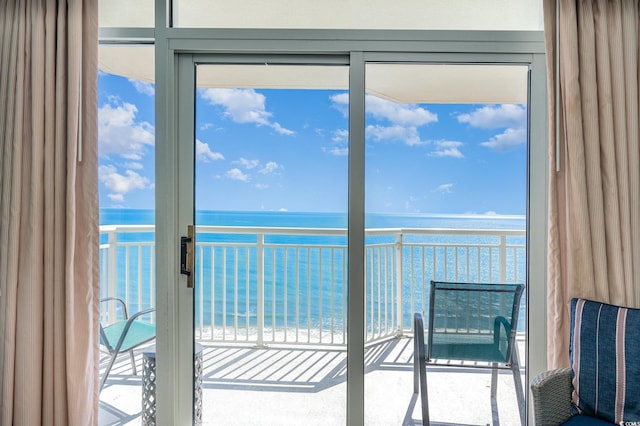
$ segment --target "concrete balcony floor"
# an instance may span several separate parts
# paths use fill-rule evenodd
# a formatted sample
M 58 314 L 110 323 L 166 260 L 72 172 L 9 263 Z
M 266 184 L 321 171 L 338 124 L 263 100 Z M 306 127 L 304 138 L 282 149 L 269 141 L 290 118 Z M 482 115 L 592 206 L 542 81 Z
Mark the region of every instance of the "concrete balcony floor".
M 346 351 L 326 348 L 314 349 L 299 347 L 272 347 L 264 350 L 246 346 L 212 345 L 203 344 L 203 424 L 228 425 L 341 425 L 346 423 Z M 378 343 L 366 349 L 365 356 L 365 425 L 421 425 L 421 406 L 413 393 L 413 338 L 400 338 Z M 489 425 L 493 423 L 490 400 L 490 370 L 469 368 L 433 366 L 427 369 L 431 425 Z M 129 356 L 120 355 L 101 394 L 100 413 L 100 425 L 141 425 L 141 393 L 142 350 L 136 356 L 138 375 L 132 377 Z M 498 413 L 500 425 L 520 425 L 511 371 L 500 371 L 498 382 Z M 519 342 L 520 359 L 524 360 L 524 342 Z M 105 368 L 106 362 L 104 358 L 101 367 Z M 526 383 L 523 369 L 522 382 Z

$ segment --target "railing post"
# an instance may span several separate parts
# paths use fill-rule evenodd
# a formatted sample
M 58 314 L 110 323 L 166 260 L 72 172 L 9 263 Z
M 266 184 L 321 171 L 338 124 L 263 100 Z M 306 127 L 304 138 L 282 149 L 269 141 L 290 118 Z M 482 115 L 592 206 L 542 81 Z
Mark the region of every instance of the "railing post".
M 397 331 L 396 336 L 400 338 L 403 334 L 403 235 L 401 231 L 396 236 L 396 277 L 397 283 L 396 288 L 397 294 L 396 299 Z
M 507 270 L 506 247 L 506 235 L 500 235 L 500 246 L 499 250 L 500 262 L 500 283 L 506 283 L 507 277 L 506 268 Z
M 107 284 L 107 292 L 106 297 L 117 297 L 117 232 L 117 228 L 114 227 L 108 230 L 108 270 L 107 275 L 108 279 Z M 106 303 L 108 306 L 108 321 L 114 321 L 116 317 L 116 309 L 118 305 L 117 303 Z
M 258 234 L 257 237 L 256 249 L 257 253 L 257 324 L 257 347 L 264 347 L 264 272 L 264 234 Z

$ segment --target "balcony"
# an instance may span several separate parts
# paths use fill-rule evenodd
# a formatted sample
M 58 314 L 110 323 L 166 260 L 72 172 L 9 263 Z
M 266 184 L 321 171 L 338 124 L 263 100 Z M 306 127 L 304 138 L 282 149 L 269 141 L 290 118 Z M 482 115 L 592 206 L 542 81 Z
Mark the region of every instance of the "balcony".
M 289 420 L 304 418 L 311 424 L 344 424 L 344 410 L 325 406 L 329 400 L 343 402 L 346 391 L 346 325 L 347 233 L 345 229 L 296 228 L 212 227 L 197 228 L 196 261 L 196 303 L 194 323 L 196 340 L 203 345 L 204 371 L 203 375 L 204 423 L 213 418 L 216 424 L 251 424 L 242 401 L 251 394 L 259 395 L 262 407 L 273 407 L 273 412 L 260 413 L 261 418 L 283 425 Z M 433 229 L 367 229 L 365 241 L 366 314 L 365 383 L 367 424 L 414 424 L 420 420 L 420 405 L 412 397 L 412 363 L 413 347 L 411 317 L 414 311 L 427 311 L 428 293 L 425 286 L 431 279 L 482 282 L 525 282 L 526 236 L 523 230 Z M 131 313 L 154 305 L 154 226 L 122 226 L 101 227 L 101 297 L 115 295 L 125 300 Z M 486 424 L 492 421 L 489 399 L 490 374 L 485 370 L 431 367 L 428 371 L 432 420 L 458 424 Z M 113 370 L 101 397 L 101 424 L 140 424 L 141 380 L 131 374 L 128 358 L 123 356 Z M 512 377 L 501 373 L 498 388 L 499 424 L 519 424 Z M 525 360 L 523 331 L 519 340 L 520 360 Z M 450 410 L 464 401 L 473 401 L 462 410 Z M 525 310 L 521 309 L 521 332 Z M 288 403 L 281 403 L 284 392 Z

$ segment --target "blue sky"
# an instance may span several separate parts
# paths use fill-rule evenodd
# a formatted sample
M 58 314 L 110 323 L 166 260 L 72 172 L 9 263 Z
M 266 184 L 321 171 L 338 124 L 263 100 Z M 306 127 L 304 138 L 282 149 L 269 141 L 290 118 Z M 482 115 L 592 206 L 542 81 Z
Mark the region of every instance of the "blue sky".
M 348 145 L 347 93 L 343 91 L 318 90 L 198 89 L 196 105 L 196 206 L 200 210 L 307 211 L 345 212 L 347 208 Z M 522 105 L 403 105 L 368 95 L 366 99 L 365 194 L 366 211 L 380 213 L 488 214 L 522 215 L 526 213 L 526 108 Z M 99 160 L 100 206 L 108 208 L 153 208 L 155 188 L 154 145 L 154 86 L 150 84 L 102 73 L 99 77 Z

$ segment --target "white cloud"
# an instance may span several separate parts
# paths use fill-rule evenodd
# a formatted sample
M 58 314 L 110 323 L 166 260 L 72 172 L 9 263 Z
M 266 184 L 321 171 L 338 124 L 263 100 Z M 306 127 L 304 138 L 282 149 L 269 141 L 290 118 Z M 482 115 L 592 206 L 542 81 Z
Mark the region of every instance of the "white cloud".
M 379 119 L 385 119 L 396 125 L 419 127 L 439 120 L 437 115 L 419 106 L 406 104 L 399 104 L 370 95 L 366 95 L 366 113 L 371 115 Z
M 252 160 L 249 160 L 245 158 L 242 157 L 238 160 L 234 161 L 235 164 L 239 164 L 240 165 L 246 169 L 252 169 L 257 167 L 260 165 L 260 161 L 256 159 Z
M 409 196 L 408 201 L 407 199 L 404 203 L 405 210 L 417 213 L 421 212 L 419 211 L 421 210 L 417 208 L 416 209 L 415 204 L 418 200 L 418 198 L 414 196 Z
M 348 138 L 349 134 L 348 130 L 344 129 L 338 129 L 333 132 L 332 141 L 337 143 L 338 142 L 348 142 Z
M 527 133 L 525 128 L 514 129 L 510 128 L 504 132 L 493 137 L 488 141 L 480 143 L 480 145 L 487 147 L 499 152 L 508 150 L 526 142 Z
M 120 202 L 124 201 L 124 196 L 128 193 L 137 189 L 143 189 L 152 187 L 150 180 L 145 177 L 140 175 L 132 170 L 126 170 L 124 175 L 119 173 L 114 165 L 101 165 L 98 171 L 100 180 L 110 192 L 107 196 L 112 200 Z
M 458 121 L 462 123 L 468 123 L 472 126 L 485 129 L 507 128 L 504 132 L 493 137 L 489 140 L 479 144 L 497 151 L 505 151 L 526 142 L 526 132 L 527 110 L 525 105 L 513 104 L 502 104 L 500 105 L 486 105 L 468 114 L 461 114 L 457 116 Z
M 203 142 L 196 138 L 196 145 L 195 149 L 196 153 L 196 160 L 206 162 L 225 159 L 221 153 L 211 151 L 211 150 L 208 144 Z
M 268 124 L 277 132 L 277 133 L 285 135 L 293 135 L 295 132 L 291 130 L 285 128 L 280 125 L 280 124 L 276 122 Z
M 98 126 L 99 148 L 100 156 L 118 155 L 124 158 L 132 160 L 140 160 L 146 153 L 146 147 L 154 145 L 155 138 L 153 126 L 145 121 L 136 121 L 137 107 L 132 104 L 124 102 L 119 102 L 113 97 L 109 102 L 98 109 Z
M 325 149 L 325 152 L 327 152 L 333 155 L 338 156 L 347 156 L 349 152 L 349 151 L 348 147 L 336 147 L 329 149 Z
M 423 145 L 427 143 L 427 142 L 421 140 L 417 128 L 412 126 L 406 127 L 399 125 L 390 126 L 370 125 L 365 129 L 366 138 L 372 138 L 377 141 L 387 140 L 398 141 L 410 146 Z
M 497 212 L 493 211 L 488 211 L 483 214 L 486 216 L 496 216 L 497 214 Z
M 447 184 L 442 184 L 437 187 L 436 190 L 437 192 L 444 193 L 452 193 L 452 189 L 454 186 L 454 184 L 452 183 L 445 183 Z
M 107 197 L 113 201 L 118 202 L 123 202 L 124 200 L 124 198 L 123 194 L 117 194 L 109 193 L 111 194 L 107 194 Z
M 268 189 L 269 186 L 266 184 L 257 184 L 255 185 L 256 189 L 263 190 Z
M 454 141 L 436 141 L 434 143 L 436 147 L 435 150 L 428 154 L 429 156 L 444 157 L 463 158 L 464 156 L 459 149 L 463 144 L 462 142 Z
M 142 164 L 138 162 L 129 162 L 122 164 L 122 166 L 128 169 L 138 170 L 142 170 L 144 168 L 143 164 Z
M 349 103 L 349 93 L 341 93 L 334 95 L 330 96 L 330 100 L 332 101 L 332 106 L 340 112 L 343 116 L 348 117 L 349 109 L 348 107 Z
M 269 174 L 277 172 L 279 170 L 283 169 L 283 166 L 280 165 L 273 161 L 269 161 L 260 171 L 260 173 L 265 174 Z
M 244 174 L 241 170 L 237 168 L 233 168 L 233 169 L 228 170 L 225 174 L 227 177 L 233 180 L 243 181 L 244 182 L 248 182 L 250 179 L 248 175 Z
M 366 136 L 377 141 L 387 140 L 392 141 L 398 141 L 410 146 L 427 144 L 420 138 L 418 127 L 438 121 L 438 116 L 424 108 L 416 105 L 394 103 L 368 94 L 365 99 L 366 105 L 366 113 L 379 120 L 386 120 L 392 124 L 388 125 L 375 124 L 366 127 Z M 348 116 L 348 94 L 338 94 L 330 97 L 334 107 Z M 339 130 L 334 133 L 333 140 L 338 141 L 341 137 L 348 138 L 347 130 Z
M 155 86 L 153 83 L 149 83 L 133 79 L 128 79 L 128 80 L 134 87 L 139 93 L 144 94 L 150 96 L 154 96 L 155 94 Z
M 434 122 L 438 122 L 438 115 L 419 106 L 407 104 L 401 104 L 393 102 L 371 95 L 366 95 L 365 100 L 365 109 L 366 113 L 378 119 L 384 119 L 390 122 L 394 125 L 415 127 L 419 127 Z M 330 97 L 334 107 L 347 116 L 348 112 L 349 95 L 345 93 L 334 95 Z
M 458 121 L 462 123 L 468 123 L 472 126 L 487 129 L 491 129 L 509 127 L 522 127 L 526 126 L 527 112 L 525 105 L 509 104 L 502 104 L 500 105 L 487 105 L 477 109 L 471 113 L 465 114 L 461 114 L 457 116 Z
M 348 130 L 344 129 L 338 129 L 333 131 L 332 142 L 337 145 L 330 148 L 323 148 L 323 151 L 327 152 L 335 156 L 344 156 L 348 155 L 348 138 L 349 134 Z
M 273 114 L 266 110 L 266 97 L 252 89 L 209 88 L 200 91 L 202 97 L 213 105 L 219 105 L 223 107 L 225 111 L 224 115 L 230 117 L 235 123 L 253 123 L 259 126 L 267 126 L 272 128 L 278 133 L 285 135 L 292 135 L 294 132 L 281 126 L 280 124 L 271 120 Z

